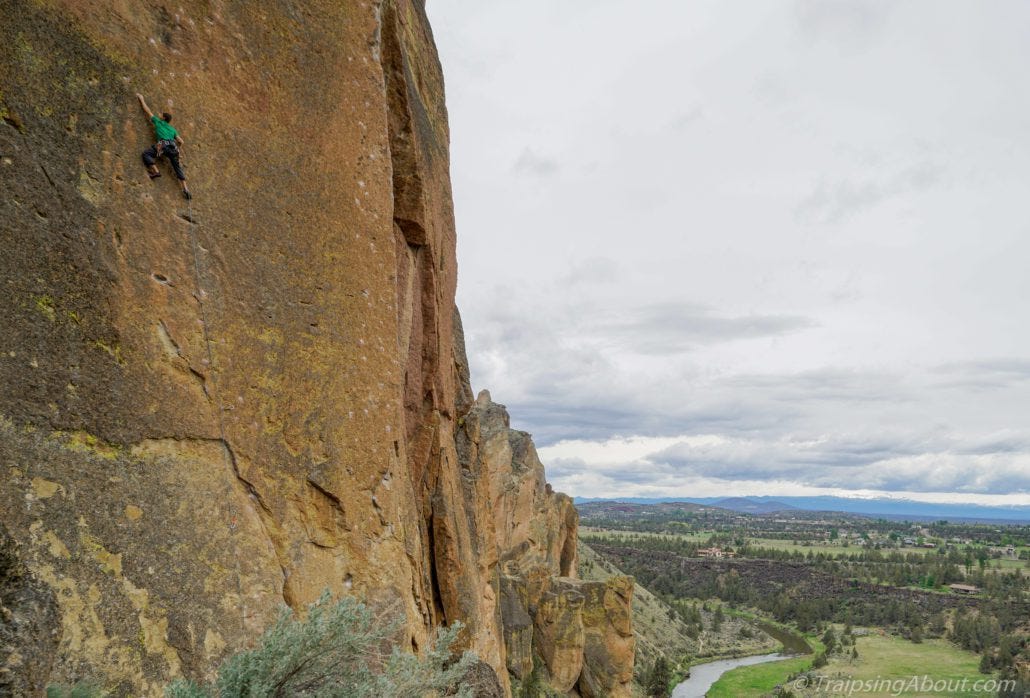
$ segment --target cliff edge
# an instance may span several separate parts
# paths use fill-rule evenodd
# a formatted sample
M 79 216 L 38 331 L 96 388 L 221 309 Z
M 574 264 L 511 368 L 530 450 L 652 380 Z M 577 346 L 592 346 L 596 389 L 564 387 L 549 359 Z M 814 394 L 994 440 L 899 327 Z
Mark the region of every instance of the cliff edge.
M 419 652 L 433 628 L 459 620 L 467 626 L 463 639 L 497 675 L 497 690 L 508 696 L 533 672 L 569 696 L 625 695 L 632 668 L 631 583 L 575 580 L 577 514 L 568 497 L 550 491 L 528 435 L 510 429 L 504 409 L 471 391 L 454 296 L 457 276 L 443 77 L 422 3 L 415 0 L 278 2 L 62 0 L 0 0 L 0 268 L 7 300 L 0 307 L 0 690 L 39 696 L 45 684 L 94 677 L 117 695 L 156 695 L 172 676 L 203 676 L 258 635 L 283 603 L 299 609 L 326 588 L 405 615 L 405 644 Z M 195 200 L 183 201 L 170 175 L 149 182 L 138 155 L 153 139 L 133 95 L 139 91 L 157 111 L 169 111 L 184 140 L 183 158 Z

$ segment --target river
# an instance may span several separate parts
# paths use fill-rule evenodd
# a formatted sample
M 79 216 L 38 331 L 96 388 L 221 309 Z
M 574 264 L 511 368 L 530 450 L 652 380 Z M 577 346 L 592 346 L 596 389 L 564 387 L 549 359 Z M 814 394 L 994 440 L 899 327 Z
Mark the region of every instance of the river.
M 777 653 L 719 660 L 691 666 L 689 678 L 676 686 L 672 693 L 672 698 L 703 698 L 712 685 L 726 672 L 737 667 L 781 660 L 812 652 L 812 648 L 802 636 L 770 624 L 759 622 L 758 627 L 782 643 L 786 653 Z
M 764 621 L 756 621 L 755 624 L 758 628 L 778 641 L 783 645 L 783 649 L 785 653 L 792 656 L 810 654 L 814 651 L 804 636 L 794 631 L 783 628 Z
M 672 693 L 672 698 L 703 698 L 711 687 L 725 672 L 740 666 L 745 666 L 786 659 L 794 655 L 776 653 L 764 655 L 756 655 L 738 658 L 721 660 L 694 665 L 690 670 L 690 678 L 676 686 Z

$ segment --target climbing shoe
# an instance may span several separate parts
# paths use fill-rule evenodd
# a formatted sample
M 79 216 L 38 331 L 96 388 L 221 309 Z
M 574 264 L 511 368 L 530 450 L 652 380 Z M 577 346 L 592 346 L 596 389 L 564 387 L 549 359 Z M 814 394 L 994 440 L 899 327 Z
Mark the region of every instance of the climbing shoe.
M 148 176 L 149 176 L 151 180 L 155 179 L 162 176 L 160 172 L 152 173 L 148 172 Z
M 182 194 L 184 199 L 185 199 L 189 200 L 193 198 L 189 190 L 183 190 Z

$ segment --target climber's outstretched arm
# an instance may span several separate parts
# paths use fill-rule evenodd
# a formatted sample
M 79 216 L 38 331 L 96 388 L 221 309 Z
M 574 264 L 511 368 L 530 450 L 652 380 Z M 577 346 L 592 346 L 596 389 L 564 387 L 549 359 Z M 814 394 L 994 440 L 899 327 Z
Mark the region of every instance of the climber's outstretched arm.
M 147 105 L 142 94 L 138 93 L 136 95 L 141 107 L 149 119 L 153 117 L 153 113 Z

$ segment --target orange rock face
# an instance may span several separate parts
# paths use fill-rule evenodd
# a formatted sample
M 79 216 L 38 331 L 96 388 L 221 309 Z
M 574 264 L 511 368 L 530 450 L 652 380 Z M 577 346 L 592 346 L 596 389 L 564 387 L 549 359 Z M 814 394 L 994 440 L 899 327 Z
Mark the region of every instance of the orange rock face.
M 0 513 L 17 547 L 17 566 L 53 593 L 59 612 L 40 615 L 40 662 L 55 683 L 95 675 L 118 695 L 156 695 L 174 675 L 203 676 L 254 638 L 284 603 L 300 608 L 327 588 L 405 615 L 408 645 L 419 650 L 436 626 L 462 620 L 465 640 L 511 689 L 501 574 L 521 581 L 534 568 L 556 577 L 574 574 L 577 518 L 570 499 L 550 491 L 529 437 L 511 430 L 487 396 L 473 406 L 454 300 L 456 272 L 443 79 L 422 3 L 412 0 L 284 3 L 156 2 L 0 0 L 0 268 L 7 300 L 0 308 Z M 194 200 L 182 200 L 166 164 L 161 179 L 148 180 L 138 155 L 154 137 L 133 96 L 138 90 L 156 111 L 172 111 Z M 581 610 L 582 648 L 592 642 Z
M 474 507 L 477 529 L 489 531 L 498 553 L 484 558 L 498 561 L 501 570 L 499 603 L 506 665 L 514 680 L 525 685 L 534 673 L 554 690 L 571 695 L 618 698 L 629 695 L 633 677 L 634 643 L 631 614 L 633 583 L 629 577 L 616 577 L 602 583 L 575 580 L 578 516 L 569 496 L 551 491 L 529 434 L 510 429 L 506 408 L 493 402 L 484 390 L 463 418 L 457 440 L 459 460 L 469 480 L 480 483 L 479 505 Z

